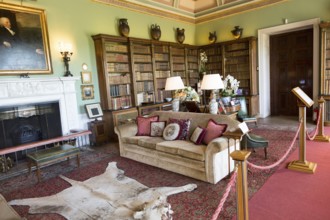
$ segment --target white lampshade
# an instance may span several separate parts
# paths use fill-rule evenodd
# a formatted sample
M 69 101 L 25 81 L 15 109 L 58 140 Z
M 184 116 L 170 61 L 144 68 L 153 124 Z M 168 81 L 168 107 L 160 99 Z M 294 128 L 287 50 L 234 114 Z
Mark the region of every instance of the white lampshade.
M 224 87 L 223 81 L 221 79 L 220 74 L 206 74 L 208 75 L 204 75 L 203 78 L 201 85 L 201 89 L 204 90 L 208 90 L 223 89 Z
M 172 77 L 169 77 L 166 79 L 165 90 L 172 90 L 183 89 L 184 87 L 183 81 L 182 80 L 180 76 L 176 76 Z

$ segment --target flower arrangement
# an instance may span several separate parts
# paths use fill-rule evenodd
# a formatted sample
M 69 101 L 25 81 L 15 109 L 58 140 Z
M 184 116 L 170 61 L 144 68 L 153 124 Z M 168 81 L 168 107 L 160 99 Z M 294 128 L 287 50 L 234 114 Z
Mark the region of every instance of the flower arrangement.
M 201 51 L 203 52 L 200 52 L 200 73 L 205 73 L 207 71 L 206 66 L 206 64 L 208 60 L 207 56 L 205 51 Z
M 233 96 L 237 95 L 237 91 L 239 87 L 240 81 L 239 81 L 232 76 L 231 75 L 227 75 L 223 81 L 224 87 L 220 93 L 221 97 L 224 97 Z
M 192 87 L 188 86 L 183 89 L 176 90 L 174 94 L 174 98 L 178 99 L 182 102 L 183 101 L 195 101 L 200 102 L 200 98 L 197 92 Z

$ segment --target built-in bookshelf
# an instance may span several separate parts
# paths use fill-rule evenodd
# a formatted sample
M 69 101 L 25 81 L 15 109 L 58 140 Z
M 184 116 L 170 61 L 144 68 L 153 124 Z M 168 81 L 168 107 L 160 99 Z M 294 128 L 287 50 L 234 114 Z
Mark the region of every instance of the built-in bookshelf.
M 322 22 L 321 24 L 320 22 L 321 38 L 321 48 L 320 52 L 321 52 L 320 56 L 321 64 L 320 87 L 320 94 L 325 100 L 325 106 L 324 123 L 326 126 L 330 126 L 330 22 Z
M 156 94 L 155 94 L 157 103 L 158 102 L 162 102 L 165 98 L 169 98 L 172 97 L 171 92 L 172 91 L 164 91 L 165 87 L 166 79 L 167 78 L 171 76 L 170 57 L 170 48 L 168 43 L 162 43 L 158 42 L 160 43 L 154 43 L 153 48 L 154 59 L 155 69 L 154 67 L 155 75 L 155 88 Z
M 133 38 L 130 39 L 131 57 L 131 61 L 133 72 L 133 77 L 135 92 L 134 92 L 136 99 L 135 105 L 139 106 L 143 103 L 150 103 L 155 101 L 155 97 L 153 69 L 152 52 L 152 48 L 151 41 Z
M 132 106 L 134 102 L 134 98 L 132 96 L 132 75 L 129 56 L 129 49 L 128 40 L 125 38 L 115 38 L 103 35 L 99 35 L 92 37 L 94 38 L 97 60 L 103 60 L 97 63 L 99 72 L 98 76 L 99 78 L 99 86 L 101 94 L 101 102 L 103 109 L 115 110 L 125 108 Z
M 191 86 L 192 87 L 197 91 L 197 84 L 200 79 L 199 72 L 199 49 L 196 47 L 188 47 L 186 50 L 186 56 L 187 58 L 186 67 L 188 79 L 188 81 L 187 85 Z
M 223 60 L 222 53 L 222 45 L 219 43 L 209 45 L 201 47 L 200 52 L 206 51 L 205 52 L 207 56 L 208 60 L 206 64 L 206 73 L 209 74 L 213 74 L 218 73 L 221 75 L 223 75 L 223 69 L 222 64 Z
M 171 45 L 170 48 L 171 66 L 171 70 L 172 76 L 180 76 L 183 81 L 185 85 L 187 85 L 186 66 L 186 60 L 185 47 L 182 45 Z

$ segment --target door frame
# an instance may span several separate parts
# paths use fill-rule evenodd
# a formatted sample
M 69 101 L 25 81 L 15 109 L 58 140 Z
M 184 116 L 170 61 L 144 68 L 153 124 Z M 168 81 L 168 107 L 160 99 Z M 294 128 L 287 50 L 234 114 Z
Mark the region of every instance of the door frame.
M 270 115 L 270 50 L 270 46 L 269 44 L 271 35 L 279 34 L 312 28 L 313 28 L 313 97 L 312 97 L 315 103 L 318 99 L 319 85 L 319 28 L 320 18 L 316 18 L 312 19 L 286 24 L 258 30 L 258 61 L 259 65 L 258 69 L 259 75 L 259 117 L 264 118 Z

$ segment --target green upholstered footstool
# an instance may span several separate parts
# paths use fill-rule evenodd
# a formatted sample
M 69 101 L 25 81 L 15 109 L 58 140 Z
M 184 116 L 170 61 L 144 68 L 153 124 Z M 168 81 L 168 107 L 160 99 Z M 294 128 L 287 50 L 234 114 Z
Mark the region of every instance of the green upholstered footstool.
M 65 158 L 69 159 L 71 157 L 76 156 L 77 158 L 77 162 L 78 168 L 80 165 L 80 152 L 79 148 L 71 145 L 65 144 L 60 146 L 54 147 L 47 149 L 38 151 L 34 153 L 31 153 L 27 154 L 28 160 L 29 174 L 31 171 L 31 166 L 34 165 L 36 166 L 36 172 L 38 180 L 38 183 L 40 180 L 40 166 L 57 161 L 59 161 Z
M 257 148 L 264 148 L 265 155 L 265 159 L 267 159 L 267 155 L 268 139 L 267 141 L 264 137 L 252 134 L 248 134 L 247 132 L 247 134 L 243 136 L 243 138 L 241 142 L 241 149 L 245 148 L 243 149 L 251 148 L 254 150 Z

